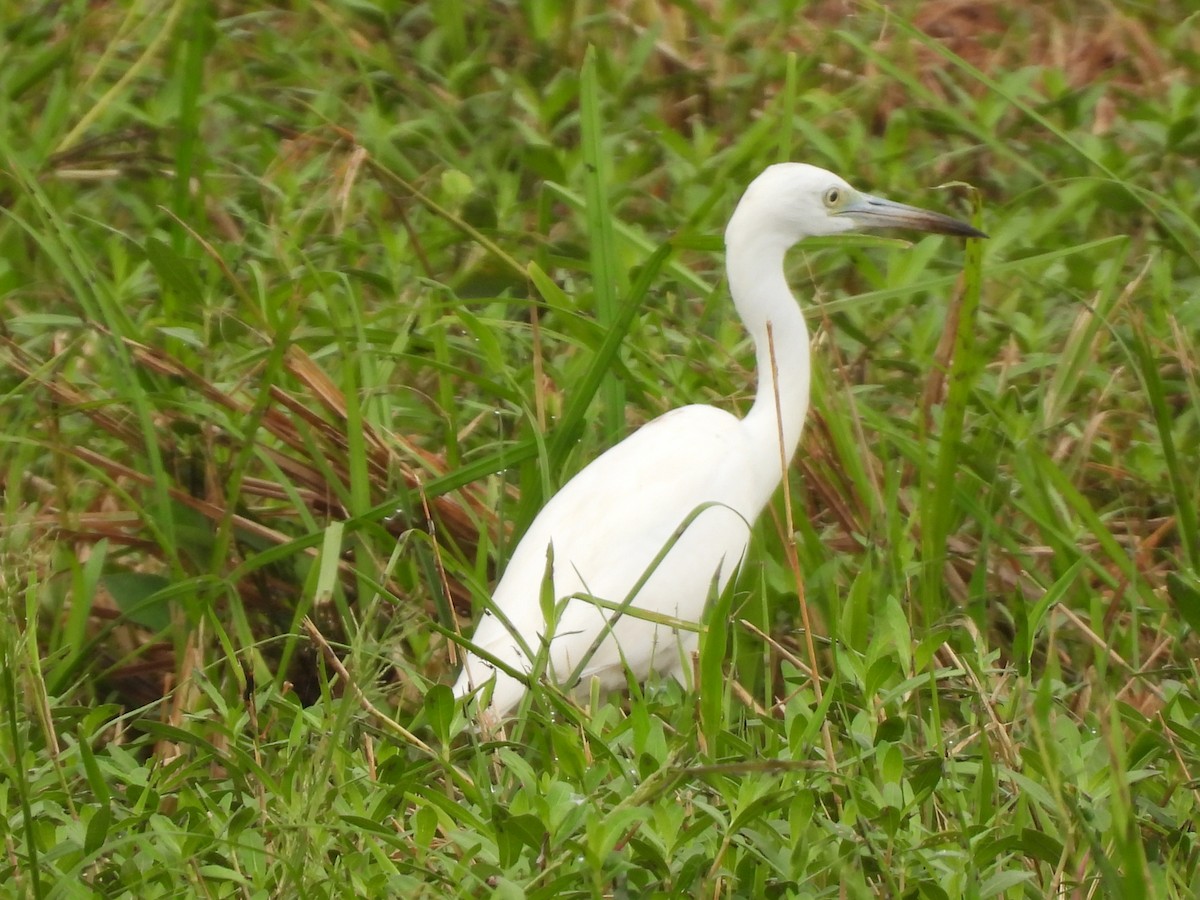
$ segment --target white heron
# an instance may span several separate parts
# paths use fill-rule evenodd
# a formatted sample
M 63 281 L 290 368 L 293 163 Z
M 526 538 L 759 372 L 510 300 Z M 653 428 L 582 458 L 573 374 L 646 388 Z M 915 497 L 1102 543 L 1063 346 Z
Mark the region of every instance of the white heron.
M 547 677 L 560 684 L 574 675 L 585 686 L 595 677 L 606 690 L 626 684 L 626 667 L 639 681 L 656 672 L 681 678 L 698 638 L 696 632 L 673 629 L 662 617 L 698 623 L 710 595 L 724 588 L 744 558 L 752 525 L 778 486 L 799 442 L 808 406 L 810 383 L 809 335 L 802 312 L 786 282 L 784 253 L 803 238 L 885 226 L 967 237 L 985 237 L 973 227 L 947 216 L 862 193 L 833 173 L 808 164 L 785 163 L 769 166 L 747 187 L 725 231 L 727 276 L 734 305 L 757 350 L 758 387 L 754 403 L 744 419 L 708 405 L 691 405 L 666 412 L 614 446 L 577 474 L 544 506 L 516 548 L 470 643 L 518 672 L 528 674 L 542 654 Z M 486 716 L 493 721 L 512 711 L 527 685 L 474 652 L 467 652 L 454 692 L 460 698 L 494 680 Z M 549 560 L 552 565 L 552 597 L 561 604 L 550 625 L 544 613 Z M 658 616 L 658 622 L 639 615 L 639 609 Z

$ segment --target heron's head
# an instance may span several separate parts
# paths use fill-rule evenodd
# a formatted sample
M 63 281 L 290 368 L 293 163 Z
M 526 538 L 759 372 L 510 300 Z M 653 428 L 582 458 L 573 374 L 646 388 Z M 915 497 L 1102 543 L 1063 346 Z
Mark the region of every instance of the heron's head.
M 837 175 L 815 166 L 798 163 L 782 163 L 768 167 L 747 188 L 726 230 L 726 245 L 751 237 L 775 241 L 788 247 L 805 237 L 828 235 L 857 230 L 892 227 L 924 232 L 971 237 L 986 237 L 972 226 L 941 214 L 895 202 L 858 191 Z

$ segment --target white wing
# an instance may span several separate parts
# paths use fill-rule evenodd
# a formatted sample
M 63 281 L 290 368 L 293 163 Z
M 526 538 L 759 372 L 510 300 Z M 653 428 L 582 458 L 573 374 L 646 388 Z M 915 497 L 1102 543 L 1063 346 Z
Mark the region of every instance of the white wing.
M 540 602 L 549 546 L 553 546 L 553 585 L 557 600 L 580 592 L 621 604 L 677 531 L 702 504 L 716 503 L 695 517 L 639 591 L 632 606 L 693 622 L 699 620 L 714 583 L 722 589 L 741 563 L 749 537 L 749 529 L 765 501 L 760 487 L 764 480 L 751 471 L 754 456 L 740 419 L 709 406 L 688 406 L 659 417 L 595 460 L 559 491 L 540 512 L 515 551 L 493 595 L 494 604 L 535 655 L 547 630 Z M 621 616 L 582 671 L 585 679 L 596 676 L 608 687 L 624 684 L 622 659 L 639 679 L 653 671 L 674 672 L 697 641 L 693 633 L 679 632 L 627 614 Z M 549 654 L 549 670 L 556 679 L 566 679 L 580 663 L 612 613 L 582 599 L 569 600 L 555 628 Z M 460 697 L 497 674 L 491 707 L 501 716 L 519 701 L 525 687 L 470 653 L 454 692 Z M 499 616 L 486 612 L 471 641 L 519 671 L 529 671 L 532 664 Z

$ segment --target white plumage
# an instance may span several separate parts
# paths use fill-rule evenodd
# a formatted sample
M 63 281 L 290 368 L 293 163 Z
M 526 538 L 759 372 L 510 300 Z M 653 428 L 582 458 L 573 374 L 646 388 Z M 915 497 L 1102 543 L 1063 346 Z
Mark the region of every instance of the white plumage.
M 809 340 L 804 318 L 785 280 L 784 255 L 800 239 L 863 228 L 895 226 L 930 232 L 982 237 L 974 228 L 945 216 L 860 193 L 835 174 L 806 164 L 786 163 L 769 167 L 747 188 L 726 229 L 726 263 L 731 296 L 756 349 L 759 382 L 755 402 L 744 419 L 710 406 L 692 405 L 663 414 L 606 452 L 575 476 L 546 504 L 518 545 L 494 593 L 491 605 L 503 615 L 485 612 L 470 642 L 518 671 L 529 673 L 532 663 L 521 642 L 536 656 L 548 631 L 541 600 L 549 547 L 553 546 L 553 594 L 558 600 L 581 594 L 621 604 L 686 521 L 691 522 L 635 596 L 632 606 L 658 614 L 698 623 L 709 595 L 727 585 L 745 555 L 751 527 L 783 477 L 783 460 L 791 460 L 800 437 L 807 408 L 810 377 Z M 597 677 L 605 689 L 624 685 L 626 665 L 639 680 L 656 671 L 679 676 L 698 640 L 694 632 L 677 631 L 627 612 L 618 619 L 582 670 L 583 685 Z M 548 676 L 560 683 L 576 670 L 614 612 L 579 598 L 569 600 L 554 628 L 548 656 Z M 454 694 L 462 697 L 494 678 L 489 715 L 502 717 L 519 702 L 526 685 L 468 652 Z M 778 378 L 772 381 L 771 346 Z

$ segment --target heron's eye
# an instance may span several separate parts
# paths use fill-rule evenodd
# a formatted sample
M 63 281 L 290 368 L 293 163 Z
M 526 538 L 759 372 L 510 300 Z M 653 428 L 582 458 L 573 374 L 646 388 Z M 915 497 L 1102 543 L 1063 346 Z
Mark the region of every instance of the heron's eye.
M 824 201 L 826 206 L 832 208 L 838 207 L 843 197 L 841 190 L 837 187 L 831 187 L 825 192 Z

